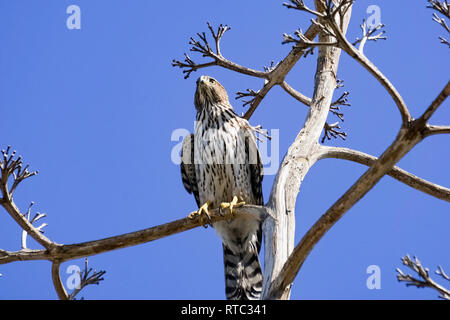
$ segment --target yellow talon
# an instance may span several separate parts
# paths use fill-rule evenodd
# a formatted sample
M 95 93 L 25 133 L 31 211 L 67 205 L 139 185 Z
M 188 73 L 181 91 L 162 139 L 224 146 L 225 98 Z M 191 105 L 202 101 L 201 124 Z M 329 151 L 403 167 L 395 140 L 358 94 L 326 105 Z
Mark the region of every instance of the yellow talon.
M 222 202 L 220 206 L 222 210 L 223 210 L 227 208 L 229 209 L 230 213 L 229 213 L 232 218 L 233 214 L 233 208 L 237 208 L 242 206 L 246 204 L 245 203 L 244 201 L 238 202 L 238 197 L 236 196 L 235 195 L 230 203 L 224 202 Z
M 212 202 L 208 201 L 202 205 L 198 210 L 191 213 L 188 216 L 189 219 L 193 219 L 197 216 L 199 216 L 200 223 L 206 228 L 208 223 L 210 223 L 210 219 L 209 210 L 208 208 L 211 203 Z M 206 217 L 206 223 L 205 220 L 205 215 Z

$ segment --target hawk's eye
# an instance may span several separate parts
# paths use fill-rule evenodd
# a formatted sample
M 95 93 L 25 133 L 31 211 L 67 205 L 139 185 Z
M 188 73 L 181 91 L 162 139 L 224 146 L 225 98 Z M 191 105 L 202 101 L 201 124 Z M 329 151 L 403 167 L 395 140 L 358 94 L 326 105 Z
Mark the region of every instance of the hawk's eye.
M 210 83 L 214 83 L 215 81 L 215 79 L 211 78 L 209 80 Z

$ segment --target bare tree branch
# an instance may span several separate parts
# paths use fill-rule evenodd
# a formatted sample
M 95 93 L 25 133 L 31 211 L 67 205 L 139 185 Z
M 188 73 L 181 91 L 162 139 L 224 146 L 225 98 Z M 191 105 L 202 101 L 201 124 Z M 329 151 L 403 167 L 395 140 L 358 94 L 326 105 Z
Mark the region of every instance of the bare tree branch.
M 334 10 L 335 6 L 332 1 L 328 1 L 328 3 L 324 3 L 327 14 L 325 15 L 317 15 L 324 23 L 317 22 L 314 24 L 322 30 L 320 31 L 328 34 L 332 33 L 333 37 L 337 39 L 337 41 L 334 45 L 338 46 L 357 61 L 373 75 L 378 80 L 391 96 L 396 104 L 401 114 L 404 125 L 405 124 L 412 119 L 410 114 L 403 99 L 394 86 L 363 53 L 363 50 L 366 40 L 373 40 L 384 39 L 383 32 L 375 36 L 372 34 L 384 26 L 380 25 L 373 29 L 366 30 L 366 23 L 362 24 L 363 32 L 363 38 L 355 42 L 355 44 L 360 42 L 360 48 L 356 49 L 353 45 L 348 42 L 342 31 L 340 26 L 336 22 L 334 18 L 338 10 Z M 352 0 L 342 0 L 337 8 L 337 9 L 345 6 L 350 6 L 353 2 Z M 311 46 L 311 43 L 302 43 L 305 45 Z
M 59 299 L 62 300 L 69 300 L 69 297 L 60 277 L 60 263 L 62 263 L 58 260 L 54 260 L 52 263 L 51 273 L 52 277 L 52 281 L 56 292 Z
M 450 132 L 450 126 L 444 126 L 428 125 L 426 131 L 423 133 L 427 136 L 429 136 L 439 134 L 449 134 Z
M 412 118 L 406 105 L 402 97 L 394 86 L 381 72 L 360 50 L 356 49 L 353 45 L 349 43 L 338 25 L 334 20 L 329 17 L 327 17 L 326 21 L 328 26 L 332 29 L 337 40 L 338 40 L 339 46 L 341 48 L 358 62 L 376 78 L 380 83 L 387 91 L 395 102 L 397 107 L 400 112 L 402 118 L 403 124 L 408 123 Z M 346 0 L 342 1 L 346 3 Z
M 426 110 L 423 114 L 417 121 L 424 123 L 428 121 L 435 112 L 450 94 L 450 81 L 449 81 L 441 92 Z
M 249 101 L 250 102 L 250 106 L 246 113 L 244 114 L 243 118 L 249 120 L 260 103 L 267 94 L 275 84 L 266 81 L 262 89 L 258 91 L 254 98 Z
M 346 91 L 335 101 L 331 103 L 330 108 L 330 112 L 334 114 L 342 121 L 344 121 L 344 114 L 340 112 L 340 105 L 350 106 L 347 96 L 350 94 Z M 311 98 L 304 95 L 293 88 L 285 81 L 280 85 L 284 90 L 294 98 L 309 107 L 311 103 Z M 328 127 L 332 126 L 326 123 L 324 128 L 327 130 L 327 125 Z
M 37 212 L 34 217 L 30 220 L 31 208 L 33 204 L 33 202 L 31 202 L 31 203 L 28 210 L 26 214 L 26 219 L 32 224 L 37 221 L 47 216 L 46 215 L 46 214 Z M 27 235 L 28 235 L 27 231 L 23 230 L 22 233 L 22 249 L 27 249 Z M 37 227 L 36 226 L 36 230 L 42 233 L 44 232 L 43 229 L 46 225 L 47 227 L 47 223 L 43 223 Z
M 294 9 L 311 13 L 311 14 L 322 17 L 324 16 L 320 13 L 314 10 L 309 8 L 305 5 L 303 0 L 290 0 L 290 3 L 283 3 L 283 6 L 287 7 L 289 9 Z
M 249 100 L 246 101 L 244 100 L 243 106 L 245 106 L 248 104 L 252 103 L 257 95 L 258 95 L 259 91 L 255 91 L 251 89 L 247 89 L 247 92 L 238 92 L 237 91 L 235 100 L 249 97 L 254 97 Z
M 191 73 L 201 68 L 209 67 L 215 65 L 240 73 L 260 78 L 267 78 L 268 73 L 251 69 L 237 64 L 226 59 L 222 54 L 220 50 L 220 41 L 223 35 L 231 27 L 220 25 L 216 33 L 208 21 L 207 26 L 215 42 L 216 50 L 214 51 L 210 46 L 205 32 L 197 33 L 199 40 L 191 37 L 189 44 L 192 45 L 190 51 L 201 53 L 203 57 L 208 57 L 213 59 L 213 61 L 208 63 L 200 64 L 195 63 L 186 53 L 184 61 L 175 60 L 177 59 L 172 60 L 172 66 L 182 68 L 184 74 L 186 74 L 184 78 L 187 79 Z
M 363 36 L 362 38 L 357 38 L 353 45 L 354 46 L 359 43 L 358 51 L 362 54 L 363 54 L 365 44 L 368 41 L 386 40 L 388 38 L 383 34 L 387 33 L 383 30 L 382 29 L 385 26 L 383 24 L 379 24 L 379 25 L 373 28 L 368 27 L 366 23 L 366 20 L 364 19 L 362 24 L 361 25 Z M 379 30 L 380 30 L 381 30 L 381 32 L 375 35 L 373 34 Z
M 258 94 L 252 102 L 249 109 L 245 114 L 243 118 L 249 120 L 259 104 L 272 87 L 276 85 L 280 85 L 283 83 L 286 76 L 298 61 L 304 54 L 308 46 L 303 44 L 297 44 L 284 59 L 273 68 L 269 73 L 267 80 L 264 85 L 264 86 L 258 93 Z M 304 36 L 309 40 L 313 40 L 319 32 L 319 29 L 316 25 L 312 24 L 305 33 Z
M 60 273 L 60 260 L 53 260 L 51 272 L 52 272 L 52 279 L 55 290 L 60 300 L 75 300 L 76 295 L 80 293 L 86 286 L 94 284 L 98 285 L 102 281 L 105 279 L 102 276 L 107 272 L 102 270 L 100 271 L 95 271 L 91 274 L 93 270 L 92 268 L 88 268 L 88 260 L 86 257 L 85 262 L 84 270 L 79 273 L 79 282 L 76 288 L 71 292 L 73 293 L 68 294 L 61 280 Z
M 423 288 L 427 287 L 435 290 L 439 292 L 440 298 L 450 300 L 450 291 L 441 285 L 436 282 L 430 277 L 428 268 L 424 268 L 418 258 L 415 256 L 413 261 L 408 254 L 404 257 L 402 257 L 402 263 L 406 266 L 415 271 L 420 278 L 416 278 L 409 274 L 404 274 L 401 269 L 397 268 L 397 280 L 400 282 L 406 282 L 406 286 L 414 286 L 418 288 Z M 442 274 L 442 267 L 435 272 L 438 274 Z
M 294 32 L 295 37 L 291 35 L 286 34 L 283 34 L 283 39 L 282 44 L 293 43 L 297 45 L 303 45 L 308 47 L 327 46 L 337 46 L 338 42 L 337 41 L 325 42 L 315 42 L 308 39 L 303 33 L 301 29 L 299 29 Z
M 265 72 L 255 70 L 238 65 L 224 58 L 217 46 L 224 32 L 219 31 L 225 27 L 221 26 L 216 34 L 208 22 L 208 27 L 216 43 L 216 53 L 212 50 L 207 40 L 205 33 L 198 33 L 199 40 L 191 38 L 190 44 L 192 45 L 191 51 L 201 52 L 203 56 L 213 58 L 213 62 L 202 64 L 196 64 L 186 53 L 184 62 L 173 60 L 172 65 L 182 68 L 186 79 L 192 72 L 201 68 L 208 67 L 215 65 L 240 73 L 252 76 L 266 79 L 265 83 L 262 89 L 255 92 L 259 92 L 249 102 L 249 108 L 243 117 L 248 120 L 252 115 L 260 103 L 273 86 L 282 84 L 287 74 L 304 54 L 308 46 L 303 44 L 296 45 L 284 59 L 273 68 L 266 68 Z M 316 25 L 312 24 L 304 34 L 305 38 L 310 41 L 314 39 L 320 30 Z
M 433 183 L 420 178 L 396 166 L 394 166 L 387 174 L 393 178 L 415 189 L 442 200 L 450 202 L 450 189 Z M 319 159 L 324 159 L 331 158 L 348 160 L 362 164 L 370 167 L 377 159 L 376 157 L 362 152 L 346 148 L 336 147 L 322 146 L 318 149 Z
M 0 265 L 14 261 L 33 260 L 48 260 L 52 261 L 56 260 L 61 263 L 65 261 L 89 256 L 101 253 L 123 248 L 149 242 L 178 233 L 183 232 L 203 225 L 198 217 L 191 219 L 186 217 L 175 221 L 149 228 L 137 231 L 115 236 L 92 241 L 66 245 L 58 244 L 51 248 L 51 250 L 24 250 L 13 252 L 2 250 L 0 252 Z M 252 205 L 246 205 L 233 209 L 234 219 L 247 215 L 257 216 L 258 218 L 263 220 L 267 216 L 268 212 L 264 207 Z M 222 221 L 228 218 L 221 214 L 218 209 L 210 210 L 210 217 L 212 222 Z
M 14 150 L 10 155 L 10 146 L 8 146 L 6 150 L 1 150 L 2 156 L 0 159 L 0 189 L 2 197 L 0 204 L 20 226 L 26 234 L 22 238 L 22 245 L 26 245 L 25 238 L 27 233 L 43 246 L 48 249 L 55 245 L 55 244 L 42 234 L 42 228 L 46 225 L 42 225 L 38 227 L 34 227 L 32 223 L 38 219 L 37 215 L 31 223 L 24 214 L 23 215 L 15 204 L 13 198 L 13 194 L 18 185 L 26 179 L 37 174 L 37 171 L 31 172 L 28 171 L 28 166 L 23 167 L 22 159 L 20 156 L 16 158 L 16 153 Z M 8 187 L 8 182 L 12 176 L 13 178 L 11 190 Z
M 309 107 L 311 104 L 311 98 L 308 97 L 299 92 L 293 88 L 285 81 L 284 80 L 281 84 L 281 87 L 290 95 L 297 100 Z

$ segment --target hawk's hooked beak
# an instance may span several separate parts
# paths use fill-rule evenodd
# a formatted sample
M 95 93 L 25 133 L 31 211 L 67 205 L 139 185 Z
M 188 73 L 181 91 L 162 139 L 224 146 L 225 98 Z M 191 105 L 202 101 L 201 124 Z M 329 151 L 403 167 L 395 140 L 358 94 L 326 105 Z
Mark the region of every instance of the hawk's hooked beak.
M 207 79 L 208 77 L 203 75 L 199 77 L 196 82 L 197 84 L 198 87 L 199 85 L 207 83 Z

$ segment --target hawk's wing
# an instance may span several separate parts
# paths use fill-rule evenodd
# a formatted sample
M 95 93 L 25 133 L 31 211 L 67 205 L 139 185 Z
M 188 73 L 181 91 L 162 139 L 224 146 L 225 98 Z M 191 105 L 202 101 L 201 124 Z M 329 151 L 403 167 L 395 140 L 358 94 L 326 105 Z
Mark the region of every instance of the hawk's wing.
M 198 206 L 200 206 L 198 186 L 196 177 L 195 173 L 194 154 L 194 134 L 188 134 L 184 139 L 182 144 L 181 159 L 181 171 L 182 181 L 184 186 L 188 193 L 193 193 L 195 199 Z
M 257 145 L 255 134 L 251 128 L 244 129 L 247 130 L 246 135 L 245 145 L 246 159 L 248 159 L 248 163 L 250 171 L 250 179 L 252 190 L 253 196 L 255 200 L 254 204 L 259 205 L 263 205 L 262 181 L 263 179 L 263 166 L 260 155 Z
M 255 201 L 255 205 L 264 205 L 263 195 L 262 190 L 263 170 L 263 166 L 256 140 L 253 130 L 249 128 L 247 133 L 247 137 L 245 144 L 246 159 L 248 159 L 249 165 L 250 178 L 253 196 Z M 257 252 L 259 252 L 261 247 L 262 235 L 262 226 L 261 223 L 257 231 L 257 240 L 256 244 Z

